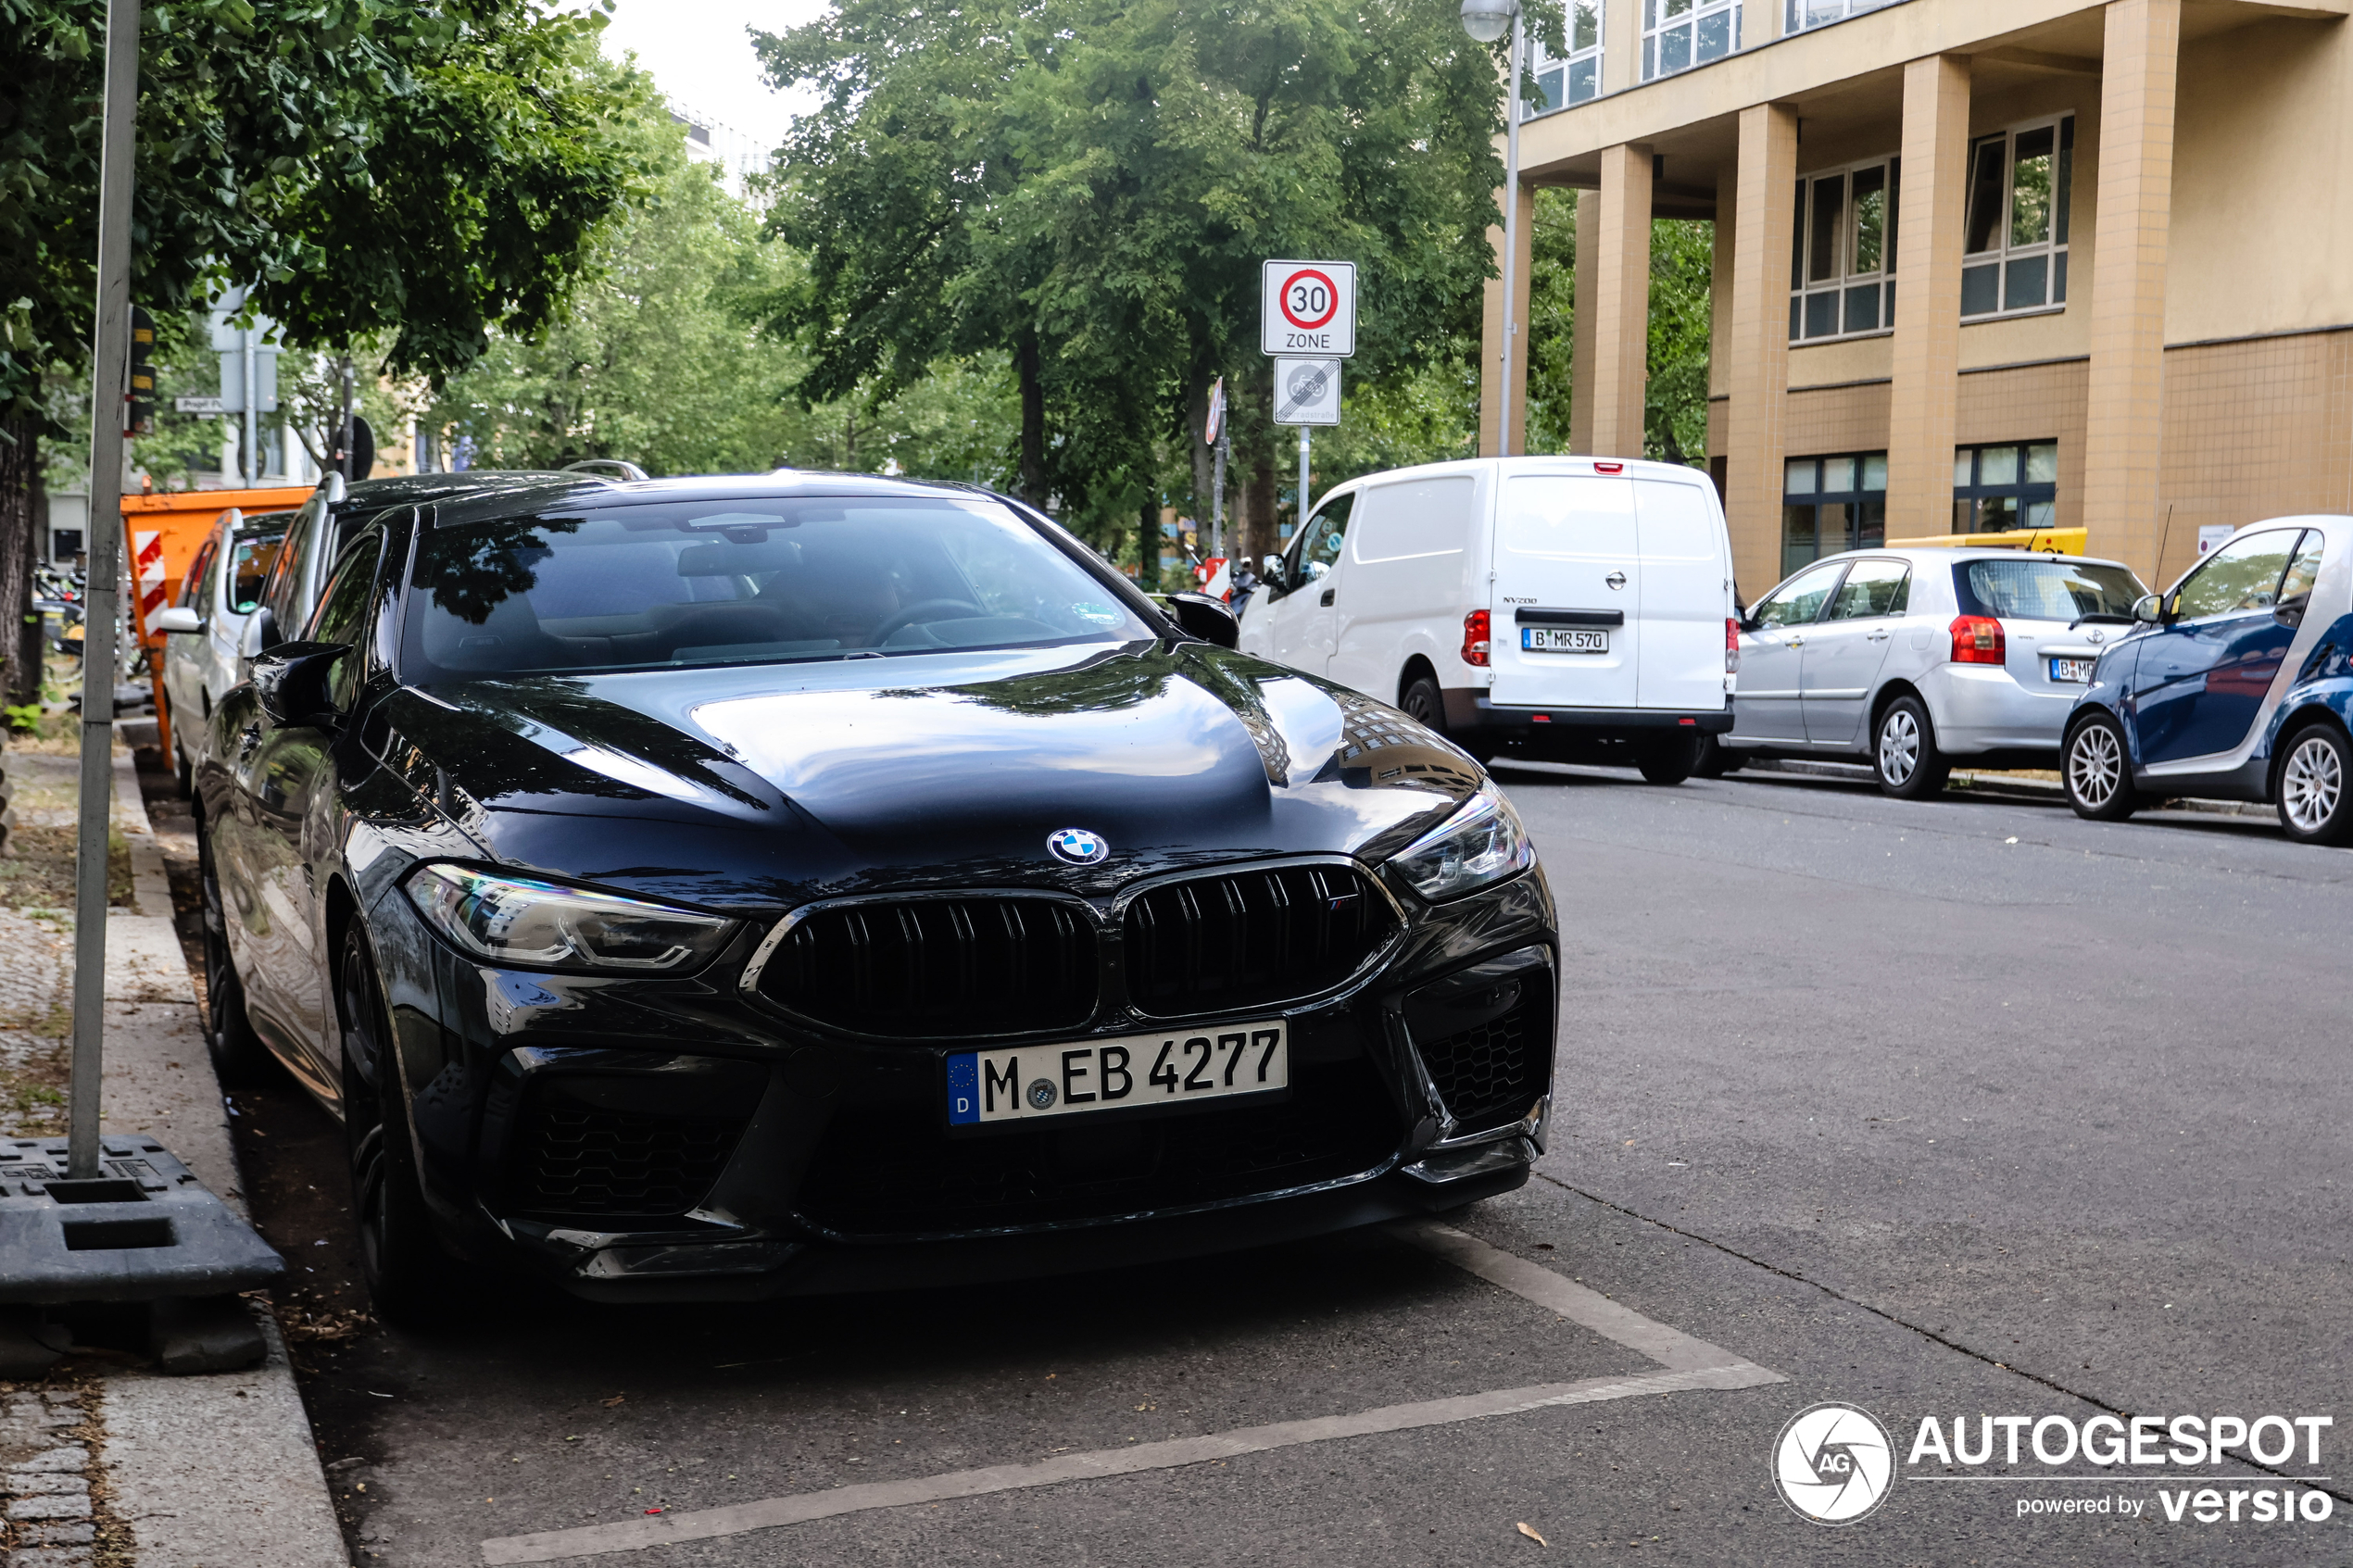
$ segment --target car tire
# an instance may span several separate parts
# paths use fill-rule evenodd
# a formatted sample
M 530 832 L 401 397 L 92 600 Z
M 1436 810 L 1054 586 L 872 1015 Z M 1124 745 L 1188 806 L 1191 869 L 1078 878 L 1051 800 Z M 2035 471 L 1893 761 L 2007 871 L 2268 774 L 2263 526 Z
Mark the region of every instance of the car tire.
M 1698 745 L 1696 760 L 1692 771 L 1692 776 L 1706 779 L 1717 779 L 1740 770 L 1745 761 L 1741 753 L 1723 745 L 1718 736 L 1705 735 Z
M 1906 695 L 1895 699 L 1880 715 L 1873 728 L 1872 761 L 1881 791 L 1891 797 L 1906 799 L 1931 798 L 1942 793 L 1951 771 L 1951 762 L 1935 745 L 1933 724 L 1924 704 L 1917 696 Z
M 2325 846 L 2344 845 L 2353 834 L 2353 748 L 2344 733 L 2329 723 L 2314 722 L 2297 731 L 2285 745 L 2278 792 L 2278 811 L 2284 833 L 2296 842 Z
M 1493 747 L 1476 735 L 1459 736 L 1450 734 L 1446 721 L 1442 692 L 1433 675 L 1422 672 L 1405 684 L 1398 703 L 1400 709 L 1432 731 L 1447 737 L 1467 753 L 1483 763 L 1493 757 Z
M 226 938 L 225 907 L 221 898 L 210 835 L 200 827 L 198 836 L 202 936 L 207 996 L 204 1023 L 208 1053 L 219 1080 L 225 1087 L 247 1086 L 271 1081 L 282 1069 L 251 1025 L 241 983 L 235 972 Z
M 1692 776 L 1699 760 L 1699 743 L 1695 737 L 1679 735 L 1667 741 L 1645 746 L 1638 755 L 1637 765 L 1644 780 L 1652 784 L 1669 785 L 1680 784 Z
M 435 1239 L 419 1179 L 380 982 L 364 934 L 355 920 L 345 936 L 337 966 L 337 1003 L 343 1035 L 342 1067 L 343 1108 L 352 1185 L 352 1205 L 362 1273 L 373 1315 L 394 1327 L 414 1330 L 441 1325 L 461 1316 L 471 1296 L 462 1272 Z
M 178 738 L 178 726 L 175 721 L 173 741 L 175 785 L 178 796 L 184 800 L 193 797 L 193 766 Z
M 2070 729 L 2062 753 L 2062 777 L 2069 804 L 2079 816 L 2090 821 L 2120 822 L 2132 816 L 2140 804 L 2133 778 L 2127 741 L 2119 721 L 2106 712 L 2095 711 Z

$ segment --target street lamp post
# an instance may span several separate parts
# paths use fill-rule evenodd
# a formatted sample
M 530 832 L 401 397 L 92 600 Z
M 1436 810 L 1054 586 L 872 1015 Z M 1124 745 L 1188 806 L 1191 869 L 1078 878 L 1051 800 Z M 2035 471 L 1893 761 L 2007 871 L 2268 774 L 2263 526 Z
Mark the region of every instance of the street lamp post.
M 1495 456 L 1511 456 L 1512 375 L 1515 358 L 1519 166 L 1519 131 L 1526 23 L 1518 0 L 1462 0 L 1460 18 L 1465 32 L 1476 42 L 1491 44 L 1510 31 L 1506 119 L 1506 169 L 1504 216 L 1504 253 L 1501 267 L 1503 295 L 1498 411 Z

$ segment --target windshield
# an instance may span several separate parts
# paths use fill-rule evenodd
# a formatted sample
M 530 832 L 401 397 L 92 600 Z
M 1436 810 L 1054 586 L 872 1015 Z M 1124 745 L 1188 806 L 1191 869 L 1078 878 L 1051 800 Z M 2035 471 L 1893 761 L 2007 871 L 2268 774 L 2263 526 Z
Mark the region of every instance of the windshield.
M 420 547 L 404 627 L 403 679 L 836 659 L 1089 641 L 1136 641 L 1155 635 L 1113 592 L 1000 505 L 976 498 L 887 497 L 724 500 L 611 507 L 578 514 L 433 530 Z
M 1979 613 L 1999 618 L 2073 621 L 2093 614 L 2130 618 L 2133 602 L 2147 591 L 2129 569 L 2117 565 L 2091 564 L 2064 558 L 2044 556 L 1969 561 L 1961 567 L 1968 596 L 1976 601 Z

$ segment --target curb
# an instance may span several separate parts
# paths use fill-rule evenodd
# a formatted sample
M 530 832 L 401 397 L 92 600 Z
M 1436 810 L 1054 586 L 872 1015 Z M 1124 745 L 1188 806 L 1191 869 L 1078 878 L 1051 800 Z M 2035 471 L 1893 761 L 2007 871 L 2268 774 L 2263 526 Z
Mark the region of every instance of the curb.
M 263 1364 L 226 1374 L 160 1376 L 140 1369 L 107 1376 L 105 1463 L 115 1489 L 117 1513 L 132 1528 L 139 1562 L 169 1565 L 237 1563 L 258 1568 L 347 1568 L 349 1559 L 312 1432 L 277 1323 L 258 1302 L 255 1309 L 270 1350 Z M 102 1123 L 108 1132 L 132 1127 L 156 1133 L 233 1209 L 244 1215 L 243 1187 L 219 1085 L 197 1017 L 196 1000 L 174 922 L 163 854 L 145 809 L 132 755 L 119 748 L 113 759 L 114 817 L 132 852 L 134 908 L 108 911 L 107 1040 Z
M 1948 787 L 1966 793 L 2019 795 L 2061 802 L 2066 799 L 2064 786 L 2056 781 L 2029 778 L 1995 771 L 1955 770 Z M 1744 762 L 1741 771 L 1785 773 L 1830 778 L 1853 783 L 1874 783 L 1877 775 L 1871 766 L 1803 759 L 1761 759 Z M 2232 816 L 2275 817 L 2275 808 L 2269 804 L 2194 797 L 2167 797 L 2157 802 L 2151 809 Z

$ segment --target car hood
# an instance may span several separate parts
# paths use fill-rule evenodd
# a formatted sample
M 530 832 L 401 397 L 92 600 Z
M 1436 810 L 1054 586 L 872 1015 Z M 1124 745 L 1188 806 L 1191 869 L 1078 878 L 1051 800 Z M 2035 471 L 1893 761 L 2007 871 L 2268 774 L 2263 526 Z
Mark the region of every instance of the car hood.
M 1482 781 L 1477 763 L 1419 724 L 1359 695 L 1238 653 L 1196 644 L 1148 644 L 473 682 L 392 694 L 385 758 L 497 861 L 716 906 L 786 904 L 887 887 L 1040 885 L 1100 895 L 1140 875 L 1216 861 L 1314 851 L 1384 857 L 1441 820 Z M 1084 828 L 1110 846 L 1101 863 L 1069 867 L 1048 855 L 1049 834 Z

